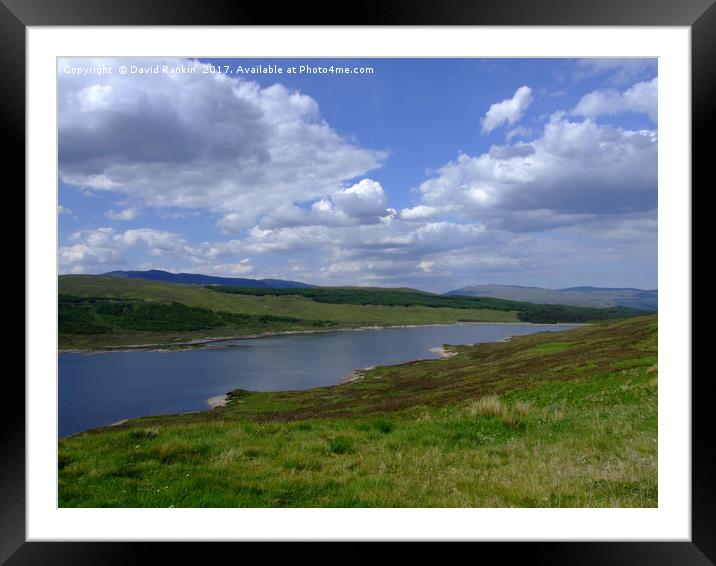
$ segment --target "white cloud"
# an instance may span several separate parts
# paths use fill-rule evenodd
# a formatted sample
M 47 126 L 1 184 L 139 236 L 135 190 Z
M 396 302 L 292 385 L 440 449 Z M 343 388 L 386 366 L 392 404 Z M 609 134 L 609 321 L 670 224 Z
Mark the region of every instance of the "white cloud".
M 250 273 L 254 270 L 254 266 L 251 263 L 251 259 L 245 258 L 237 263 L 227 264 L 222 264 L 216 265 L 214 269 L 215 269 L 217 273 L 225 273 L 233 275 L 245 275 Z
M 427 273 L 431 272 L 435 264 L 435 262 L 433 261 L 429 261 L 423 260 L 418 263 L 418 267 L 422 270 Z
M 488 133 L 505 124 L 511 125 L 519 121 L 533 100 L 532 91 L 528 86 L 519 87 L 511 99 L 506 99 L 498 103 L 492 104 L 482 120 L 482 129 L 483 133 Z
M 624 85 L 649 75 L 653 75 L 656 72 L 657 62 L 656 58 L 641 58 L 637 59 L 629 58 L 613 58 L 605 59 L 592 58 L 588 59 L 581 59 L 576 62 L 576 71 L 575 75 L 577 79 L 582 79 L 596 76 L 605 77 L 612 83 L 616 85 Z
M 528 137 L 532 135 L 532 130 L 528 128 L 521 126 L 516 127 L 510 130 L 506 133 L 505 137 L 508 142 L 515 138 L 519 137 L 520 138 L 524 138 Z
M 437 175 L 420 185 L 421 204 L 428 207 L 450 207 L 463 219 L 484 221 L 489 226 L 505 229 L 529 230 L 531 224 L 537 229 L 544 229 L 551 224 L 561 226 L 582 220 L 584 215 L 603 215 L 650 210 L 656 207 L 657 151 L 657 138 L 655 130 L 631 131 L 608 125 L 599 125 L 590 119 L 574 122 L 559 113 L 551 117 L 540 137 L 525 145 L 506 146 L 474 157 L 463 154 L 437 171 Z
M 139 215 L 139 211 L 135 208 L 126 208 L 118 211 L 112 210 L 108 210 L 105 214 L 106 217 L 112 220 L 119 221 L 129 221 L 135 219 Z
M 650 278 L 649 262 L 654 260 L 645 253 L 645 248 L 654 249 L 656 212 L 606 220 L 602 217 L 592 218 L 587 223 L 553 228 L 547 232 L 523 234 L 496 229 L 481 231 L 472 237 L 443 242 L 445 231 L 433 230 L 432 246 L 378 247 L 344 245 L 322 250 L 310 269 L 301 272 L 299 279 L 326 285 L 356 284 L 369 285 L 406 285 L 429 290 L 445 291 L 467 285 L 487 282 L 532 285 L 561 280 L 564 286 L 602 281 L 607 284 L 609 277 L 619 277 L 619 272 L 614 273 L 614 261 L 620 270 L 628 266 Z M 601 281 L 610 266 L 613 272 Z M 286 271 L 284 276 L 296 275 Z
M 105 227 L 94 229 L 80 230 L 70 235 L 68 239 L 69 245 L 61 246 L 58 251 L 58 256 L 61 272 L 80 272 L 102 270 L 109 265 L 122 265 L 128 262 L 124 253 L 130 248 L 143 247 L 150 256 L 159 256 L 169 254 L 186 253 L 189 249 L 185 240 L 181 238 L 176 234 L 147 228 L 128 230 L 122 233 L 116 233 L 113 228 Z
M 82 112 L 91 112 L 97 110 L 107 110 L 111 108 L 112 104 L 112 87 L 95 84 L 82 89 L 75 94 L 75 101 Z
M 303 226 L 264 230 L 257 227 L 251 230 L 247 238 L 236 242 L 237 249 L 257 253 L 281 252 L 322 251 L 329 249 L 333 252 L 343 251 L 352 257 L 383 252 L 395 257 L 402 255 L 418 257 L 422 254 L 435 251 L 465 247 L 473 244 L 484 236 L 485 230 L 484 226 L 477 224 L 461 224 L 442 221 L 438 222 L 412 223 L 399 221 L 383 223 L 371 226 L 347 226 L 339 227 L 317 226 Z
M 72 234 L 69 239 L 72 244 L 60 247 L 58 251 L 58 259 L 61 271 L 80 273 L 86 270 L 108 265 L 120 265 L 126 262 L 121 249 L 114 240 L 114 231 L 110 228 L 102 228 L 94 230 L 83 230 Z
M 143 245 L 147 247 L 151 255 L 160 255 L 164 253 L 175 252 L 183 250 L 186 245 L 186 241 L 173 233 L 146 228 L 126 230 L 123 234 L 115 236 L 114 239 L 121 245 L 130 247 Z
M 85 244 L 77 244 L 67 247 L 61 247 L 59 251 L 59 259 L 61 264 L 76 267 L 87 265 L 121 264 L 125 262 L 120 250 L 113 247 L 106 247 L 92 246 Z
M 339 191 L 331 197 L 337 208 L 354 218 L 367 218 L 379 216 L 385 213 L 386 203 L 386 197 L 382 186 L 377 182 L 370 179 L 363 179 L 362 181 L 346 189 Z
M 226 263 L 218 264 L 210 263 L 206 264 L 198 263 L 193 265 L 192 270 L 193 271 L 204 274 L 231 277 L 239 277 L 246 276 L 252 273 L 255 268 L 250 258 L 245 258 L 235 263 Z
M 485 236 L 485 227 L 477 224 L 461 224 L 446 222 L 422 222 L 380 222 L 375 225 L 341 226 L 299 226 L 265 229 L 254 227 L 245 239 L 191 244 L 176 234 L 147 228 L 134 229 L 118 232 L 111 227 L 77 231 L 68 238 L 68 243 L 59 250 L 61 272 L 102 272 L 127 264 L 128 254 L 138 250 L 146 253 L 148 257 L 161 258 L 186 267 L 178 270 L 221 275 L 240 276 L 255 273 L 256 269 L 250 257 L 251 254 L 280 253 L 290 254 L 291 258 L 286 264 L 294 263 L 299 253 L 311 254 L 324 268 L 323 274 L 330 279 L 345 273 L 351 264 L 357 269 L 380 266 L 383 271 L 389 271 L 389 264 L 423 273 L 427 264 L 417 268 L 424 255 L 466 248 L 478 244 Z M 300 273 L 311 282 L 316 278 L 309 270 Z M 296 278 L 296 273 L 285 272 L 282 276 Z M 145 262 L 144 267 L 164 267 Z
M 414 206 L 416 207 L 402 209 L 399 214 L 402 220 L 411 221 L 420 221 L 430 219 L 444 214 L 451 209 L 448 207 L 440 207 L 421 205 Z
M 225 215 L 220 220 L 216 222 L 216 226 L 224 233 L 237 233 L 252 225 L 255 221 L 256 216 L 249 210 L 243 210 L 245 211 L 233 212 Z M 279 205 L 277 206 L 280 208 L 286 205 Z
M 58 215 L 72 215 L 73 211 L 70 209 L 61 205 L 58 205 Z
M 219 242 L 204 242 L 192 245 L 175 233 L 147 228 L 131 229 L 120 233 L 109 227 L 76 231 L 69 236 L 67 245 L 60 247 L 58 253 L 61 272 L 88 272 L 107 271 L 112 266 L 122 266 L 128 263 L 128 253 L 139 251 L 152 258 L 167 259 L 190 266 L 186 268 L 194 272 L 233 276 L 245 275 L 254 272 L 254 266 L 251 259 L 245 256 L 246 246 L 235 240 Z M 167 271 L 178 271 L 169 267 Z
M 171 75 L 112 75 L 80 77 L 59 73 L 59 132 L 60 178 L 66 183 L 95 190 L 109 190 L 130 196 L 144 206 L 204 209 L 221 217 L 220 228 L 235 231 L 252 226 L 258 217 L 288 203 L 306 202 L 333 194 L 349 181 L 381 166 L 387 153 L 365 148 L 337 132 L 322 119 L 315 99 L 277 84 L 264 88 L 252 81 L 220 75 L 202 75 L 202 63 L 173 60 L 143 60 L 144 65 L 185 63 L 199 71 L 195 74 Z M 117 59 L 90 62 L 83 60 L 82 65 L 101 63 L 116 66 L 123 61 Z
M 107 227 L 75 232 L 58 252 L 62 272 L 98 272 L 128 264 L 182 271 L 221 275 L 287 278 L 322 284 L 395 284 L 445 290 L 486 281 L 534 284 L 563 272 L 582 272 L 622 258 L 638 266 L 646 249 L 655 248 L 657 131 L 634 131 L 597 123 L 589 117 L 633 110 L 656 116 L 656 80 L 584 101 L 585 120 L 566 113 L 555 113 L 540 132 L 517 126 L 506 132 L 506 145 L 494 145 L 483 154 L 458 156 L 417 187 L 418 200 L 412 208 L 391 209 L 383 186 L 365 174 L 382 163 L 386 153 L 363 148 L 322 121 L 316 100 L 278 85 L 262 89 L 256 83 L 224 77 L 152 77 L 61 79 L 61 176 L 65 181 L 97 191 L 112 191 L 128 196 L 106 215 L 113 220 L 135 219 L 144 206 L 153 206 L 162 217 L 210 217 L 228 235 L 225 241 L 189 242 L 179 234 L 148 228 L 119 231 Z M 520 87 L 512 98 L 491 106 L 481 123 L 485 132 L 518 123 L 533 100 L 529 87 Z
M 612 89 L 594 91 L 582 97 L 572 112 L 575 115 L 594 117 L 601 115 L 613 115 L 626 112 L 634 112 L 647 114 L 653 121 L 657 122 L 658 98 L 658 77 L 648 81 L 639 82 L 623 92 Z
M 260 228 L 275 228 L 295 226 L 339 226 L 375 224 L 381 221 L 386 215 L 390 216 L 391 212 L 386 207 L 387 197 L 380 183 L 370 179 L 365 179 L 347 188 L 338 190 L 331 195 L 316 201 L 308 208 L 304 208 L 291 204 L 287 204 L 280 206 L 262 218 L 260 224 Z M 219 224 L 225 231 L 232 232 L 232 227 L 226 220 Z

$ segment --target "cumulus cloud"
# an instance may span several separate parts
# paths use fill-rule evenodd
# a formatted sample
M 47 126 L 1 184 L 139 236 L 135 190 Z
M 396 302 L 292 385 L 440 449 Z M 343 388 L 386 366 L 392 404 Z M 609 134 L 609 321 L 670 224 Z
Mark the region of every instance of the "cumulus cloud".
M 610 125 L 599 125 L 590 119 L 571 121 L 562 113 L 557 113 L 546 123 L 542 136 L 526 145 L 506 146 L 474 157 L 464 154 L 437 170 L 437 175 L 418 186 L 422 205 L 435 207 L 450 206 L 462 218 L 484 221 L 487 225 L 504 229 L 529 230 L 580 222 L 585 215 L 606 215 L 651 210 L 656 207 L 657 165 L 657 135 L 653 130 L 630 131 Z
M 212 222 L 227 235 L 223 241 L 189 241 L 177 233 L 145 227 L 126 230 L 105 227 L 74 232 L 58 252 L 62 272 L 100 272 L 128 265 L 230 276 L 289 278 L 320 284 L 410 285 L 440 291 L 485 281 L 533 285 L 567 271 L 565 257 L 585 275 L 584 283 L 599 284 L 599 271 L 604 265 L 648 269 L 646 248 L 655 250 L 657 134 L 655 130 L 632 130 L 595 122 L 595 117 L 637 111 L 656 117 L 656 80 L 637 83 L 625 90 L 605 89 L 584 97 L 573 111 L 554 113 L 542 127 L 533 130 L 517 125 L 532 101 L 532 90 L 524 85 L 511 98 L 492 105 L 481 122 L 484 133 L 508 125 L 504 143 L 472 155 L 464 154 L 438 168 L 415 188 L 416 202 L 398 210 L 390 208 L 389 191 L 367 173 L 383 164 L 386 153 L 364 148 L 323 121 L 316 100 L 278 85 L 262 88 L 254 82 L 222 76 L 60 77 L 60 175 L 65 182 L 94 191 L 110 191 L 125 195 L 105 216 L 116 221 L 136 219 L 146 206 L 163 219 L 192 218 Z M 617 73 L 583 66 L 584 73 Z
M 439 207 L 422 205 L 418 205 L 414 207 L 402 209 L 399 214 L 399 215 L 402 220 L 413 221 L 421 221 L 437 217 L 444 214 L 450 210 L 450 207 Z
M 95 269 L 102 266 L 124 264 L 126 261 L 120 248 L 114 241 L 114 231 L 110 228 L 102 228 L 94 230 L 82 230 L 71 235 L 69 239 L 72 244 L 60 247 L 58 251 L 58 258 L 61 271 L 66 272 L 82 273 L 87 269 Z
M 332 200 L 338 208 L 349 216 L 356 218 L 369 218 L 379 216 L 384 214 L 386 205 L 386 197 L 383 188 L 378 182 L 369 179 L 365 179 L 346 189 L 339 191 L 333 195 Z
M 565 286 L 584 281 L 595 281 L 607 284 L 607 279 L 601 279 L 605 266 L 621 265 L 623 269 L 639 270 L 651 277 L 648 262 L 655 259 L 644 253 L 645 248 L 654 249 L 656 213 L 652 211 L 620 217 L 592 216 L 576 224 L 569 222 L 544 231 L 527 233 L 476 226 L 460 229 L 448 223 L 433 223 L 430 229 L 418 231 L 415 225 L 412 230 L 400 222 L 385 229 L 385 233 L 359 236 L 354 232 L 341 234 L 340 228 L 323 228 L 323 241 L 317 234 L 318 228 L 310 229 L 317 236 L 312 249 L 321 251 L 318 257 L 311 255 L 306 267 L 293 271 L 287 270 L 281 275 L 310 281 L 317 284 L 408 285 L 419 288 L 445 291 L 465 285 L 486 282 L 534 285 L 544 281 L 562 278 Z M 277 243 L 290 235 L 291 229 L 274 238 Z M 292 250 L 289 257 L 296 258 L 298 253 L 312 252 Z
M 260 228 L 270 228 L 296 226 L 311 226 L 315 225 L 332 226 L 339 226 L 373 224 L 380 222 L 387 215 L 391 215 L 390 210 L 386 208 L 387 197 L 383 188 L 379 182 L 369 179 L 364 179 L 349 187 L 336 191 L 331 195 L 314 202 L 307 208 L 291 204 L 285 204 L 272 211 L 262 218 L 260 224 Z M 232 231 L 226 222 L 220 225 L 227 231 Z
M 192 244 L 174 233 L 146 228 L 118 231 L 108 227 L 75 232 L 59 250 L 61 272 L 101 272 L 127 264 L 127 255 L 134 250 L 142 250 L 148 257 L 157 259 L 160 264 L 146 264 L 143 268 L 162 268 L 167 259 L 187 267 L 169 271 L 186 270 L 212 274 L 241 276 L 257 271 L 249 255 L 272 253 L 284 254 L 293 261 L 299 253 L 313 254 L 318 265 L 337 265 L 334 269 L 321 272 L 330 279 L 349 272 L 349 265 L 366 267 L 369 263 L 374 267 L 393 262 L 398 266 L 414 268 L 424 273 L 424 269 L 417 267 L 423 256 L 466 248 L 480 243 L 485 237 L 485 227 L 475 223 L 464 224 L 441 221 L 416 223 L 404 222 L 382 222 L 375 225 L 341 226 L 312 225 L 262 229 L 256 226 L 242 239 Z M 314 281 L 317 276 L 308 271 L 303 275 L 310 281 Z M 287 277 L 295 277 L 295 273 L 282 273 Z M 280 269 L 274 272 L 281 275 Z
M 130 196 L 145 206 L 205 209 L 222 217 L 221 228 L 235 231 L 253 225 L 258 217 L 285 203 L 298 203 L 332 194 L 348 181 L 382 165 L 386 152 L 364 148 L 336 131 L 320 117 L 318 104 L 310 97 L 277 84 L 262 89 L 256 82 L 219 74 L 203 75 L 203 63 L 181 60 L 143 60 L 143 64 L 189 65 L 198 71 L 194 74 L 76 76 L 59 73 L 59 174 L 64 183 L 100 191 L 109 190 Z M 116 59 L 90 62 L 117 66 L 122 61 Z
M 505 124 L 511 125 L 519 121 L 522 117 L 525 111 L 533 101 L 532 91 L 530 87 L 526 86 L 522 86 L 516 90 L 512 98 L 491 105 L 482 120 L 482 129 L 483 133 L 488 133 Z
M 279 252 L 294 252 L 329 249 L 334 253 L 344 251 L 352 257 L 384 253 L 394 257 L 405 255 L 417 257 L 421 254 L 450 249 L 457 249 L 471 245 L 483 237 L 485 230 L 484 226 L 474 223 L 464 224 L 441 221 L 416 224 L 404 222 L 388 222 L 370 226 L 342 227 L 312 226 L 288 227 L 264 230 L 257 227 L 251 230 L 247 238 L 236 242 L 238 249 L 256 253 Z
M 147 228 L 128 230 L 122 233 L 117 233 L 113 228 L 107 227 L 102 228 L 81 230 L 70 235 L 68 239 L 68 245 L 61 246 L 58 251 L 58 257 L 61 271 L 79 273 L 106 270 L 107 266 L 115 266 L 127 264 L 125 253 L 129 248 L 142 246 L 150 256 L 160 256 L 168 254 L 176 254 L 190 250 L 185 240 L 176 234 Z
M 602 115 L 612 115 L 627 112 L 633 112 L 646 114 L 655 122 L 657 121 L 658 99 L 658 77 L 651 80 L 640 82 L 623 92 L 614 89 L 596 90 L 582 97 L 572 112 L 575 115 L 594 117 Z
M 82 244 L 78 244 L 73 246 L 60 248 L 58 259 L 60 263 L 60 273 L 93 273 L 102 268 L 108 266 L 117 266 L 126 264 L 126 261 L 120 251 L 112 248 L 106 249 L 95 248 Z
M 179 251 L 185 247 L 186 241 L 173 233 L 146 228 L 126 230 L 123 234 L 114 236 L 114 240 L 121 245 L 130 247 L 134 246 L 143 245 L 147 247 L 151 255 L 160 255 L 166 253 Z

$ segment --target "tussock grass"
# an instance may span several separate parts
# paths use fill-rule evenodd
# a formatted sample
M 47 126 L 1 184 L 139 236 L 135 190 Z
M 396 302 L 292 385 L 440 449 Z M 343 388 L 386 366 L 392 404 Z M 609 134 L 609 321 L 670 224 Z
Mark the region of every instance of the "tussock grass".
M 344 435 L 340 435 L 327 440 L 327 451 L 329 454 L 340 455 L 345 454 L 353 450 L 353 442 L 352 438 Z
M 469 405 L 467 410 L 469 414 L 473 415 L 501 417 L 507 412 L 507 408 L 502 403 L 497 395 L 488 395 L 473 402 Z
M 515 426 L 521 422 L 521 418 L 529 414 L 532 408 L 532 402 L 525 400 L 519 400 L 512 404 L 505 403 L 496 395 L 487 395 L 476 400 L 469 404 L 466 410 L 469 415 L 473 416 L 492 417 L 499 418 L 502 422 L 508 426 Z

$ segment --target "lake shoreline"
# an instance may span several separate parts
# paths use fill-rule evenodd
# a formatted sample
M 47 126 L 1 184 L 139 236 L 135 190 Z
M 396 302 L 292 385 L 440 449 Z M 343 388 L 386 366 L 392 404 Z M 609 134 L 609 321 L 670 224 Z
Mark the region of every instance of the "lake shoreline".
M 345 334 L 341 336 L 334 330 L 330 330 L 336 338 L 325 338 L 319 342 L 339 340 L 348 344 L 384 342 L 388 337 L 379 333 L 369 333 L 368 330 L 387 330 L 392 328 L 398 336 L 396 344 L 391 343 L 390 352 L 401 351 L 401 337 L 406 331 L 408 336 L 428 335 L 428 341 L 413 352 L 398 360 L 385 360 L 368 357 L 362 365 L 359 359 L 351 360 L 359 363 L 348 365 L 339 373 L 328 382 L 322 382 L 312 385 L 298 387 L 298 389 L 309 389 L 334 386 L 360 381 L 372 370 L 378 366 L 390 366 L 429 360 L 443 360 L 458 355 L 458 347 L 474 345 L 476 338 L 478 343 L 499 342 L 512 339 L 515 335 L 542 333 L 569 329 L 572 325 L 560 324 L 556 325 L 524 323 L 518 324 L 485 322 L 481 323 L 462 323 L 451 324 L 405 325 L 386 328 L 373 326 L 361 328 L 366 331 L 362 336 Z M 227 391 L 233 391 L 237 387 L 254 392 L 264 391 L 260 386 L 223 384 L 212 391 L 206 391 L 211 397 L 204 397 L 197 408 L 187 407 L 188 411 L 180 409 L 168 410 L 164 403 L 148 409 L 144 406 L 125 411 L 124 415 L 154 416 L 193 413 L 200 413 L 205 411 L 220 410 L 228 404 L 231 396 Z M 106 424 L 98 424 L 81 429 L 77 432 L 63 433 L 61 437 L 70 436 L 98 428 L 123 426 L 128 421 L 137 417 L 122 418 L 119 412 L 120 419 Z M 189 356 L 212 356 L 212 348 L 198 348 L 196 353 Z M 251 345 L 239 343 L 235 345 L 230 344 L 225 347 L 217 347 L 213 349 L 228 351 L 237 346 L 240 350 Z M 306 349 L 304 343 L 307 338 L 289 338 L 290 343 L 298 344 L 299 349 Z M 290 387 L 265 389 L 269 391 L 286 391 L 297 389 L 292 381 Z M 97 357 L 95 362 L 90 362 L 91 356 L 86 356 L 87 363 L 114 363 L 110 358 L 103 362 Z M 290 332 L 291 335 L 302 334 L 315 334 L 315 332 Z M 415 338 L 408 341 L 414 348 Z M 178 361 L 184 367 L 189 361 Z M 77 357 L 75 362 L 67 363 L 79 363 L 82 357 Z M 171 356 L 163 363 L 169 363 L 169 359 L 178 359 Z M 510 329 L 495 329 L 509 325 Z M 260 352 L 261 346 L 255 343 L 254 347 L 258 347 Z M 111 405 L 117 405 L 114 397 Z M 151 353 L 145 348 L 140 351 Z M 359 329 L 348 329 L 355 332 Z M 96 400 L 96 394 L 91 397 Z M 388 357 L 396 355 L 392 353 Z
M 374 365 L 362 368 L 354 369 L 339 382 L 332 386 L 342 385 L 362 380 L 365 376 L 365 373 L 378 367 Z M 457 351 L 450 349 L 453 345 L 445 344 L 446 345 L 430 348 L 429 351 L 438 355 L 439 356 L 438 360 L 448 359 L 458 355 Z M 427 361 L 434 358 L 419 358 L 391 365 L 398 365 L 407 364 L 424 361 Z M 476 344 L 461 344 L 461 346 L 472 346 Z M 506 339 L 502 339 L 495 342 L 495 343 L 503 341 Z
M 65 349 L 58 349 L 58 354 L 84 354 L 88 355 L 121 352 L 147 351 L 168 353 L 202 348 L 207 349 L 217 342 L 225 342 L 239 340 L 257 339 L 271 337 L 310 334 L 394 329 L 428 327 L 442 327 L 464 325 L 503 325 L 507 324 L 518 326 L 550 326 L 567 325 L 577 327 L 588 326 L 593 323 L 571 323 L 567 322 L 553 323 L 510 322 L 482 321 L 463 321 L 461 322 L 379 326 L 381 325 L 355 327 L 308 330 L 282 331 L 246 335 L 204 338 L 170 344 L 151 344 L 125 345 L 113 347 Z M 212 346 L 216 349 L 222 349 L 222 346 Z

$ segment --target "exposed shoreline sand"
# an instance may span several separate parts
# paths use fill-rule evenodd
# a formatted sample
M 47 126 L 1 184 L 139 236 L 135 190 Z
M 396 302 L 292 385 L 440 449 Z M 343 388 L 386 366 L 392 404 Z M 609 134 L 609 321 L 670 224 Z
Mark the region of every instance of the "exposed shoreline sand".
M 214 396 L 207 399 L 207 404 L 212 410 L 218 407 L 222 407 L 227 405 L 228 401 L 228 394 L 222 394 L 220 395 Z
M 450 358 L 458 354 L 456 353 L 458 352 L 448 350 L 443 346 L 438 346 L 440 347 L 431 348 L 430 351 L 439 354 L 441 358 Z
M 358 381 L 364 378 L 366 372 L 375 368 L 377 366 L 368 366 L 368 367 L 356 369 L 343 378 L 338 384 L 343 384 Z

